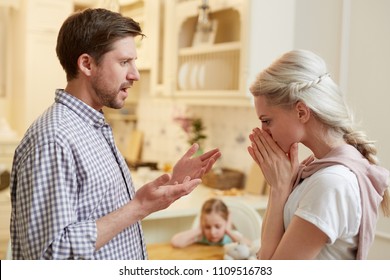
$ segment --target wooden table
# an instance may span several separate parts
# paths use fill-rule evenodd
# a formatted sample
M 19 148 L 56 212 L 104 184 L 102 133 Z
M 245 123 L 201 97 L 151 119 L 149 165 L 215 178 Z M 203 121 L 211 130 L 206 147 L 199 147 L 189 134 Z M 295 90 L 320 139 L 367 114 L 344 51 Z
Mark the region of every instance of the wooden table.
M 172 247 L 170 243 L 155 243 L 153 244 L 148 244 L 147 247 L 148 255 L 150 260 L 222 260 L 224 255 L 224 248 L 221 246 L 214 246 L 198 244 L 194 244 L 189 246 L 185 248 L 176 248 Z

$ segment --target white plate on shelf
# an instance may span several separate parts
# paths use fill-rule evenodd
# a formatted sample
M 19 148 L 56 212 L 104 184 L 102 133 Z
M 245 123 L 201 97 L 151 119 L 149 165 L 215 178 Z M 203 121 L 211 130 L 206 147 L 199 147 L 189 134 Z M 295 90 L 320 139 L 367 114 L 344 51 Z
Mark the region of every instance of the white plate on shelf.
M 185 63 L 183 63 L 180 67 L 178 75 L 178 86 L 180 90 L 183 90 L 188 89 L 188 77 L 190 68 L 190 64 L 187 62 Z
M 231 66 L 225 61 L 221 59 L 212 59 L 205 62 L 198 72 L 198 87 L 205 90 L 226 90 L 231 89 L 232 85 L 232 71 Z
M 206 63 L 200 63 L 198 69 L 198 78 L 197 85 L 198 89 L 204 89 L 205 85 L 205 81 L 206 67 Z
M 191 65 L 189 73 L 189 89 L 194 90 L 198 89 L 198 76 L 199 64 L 194 62 L 193 62 L 189 65 Z

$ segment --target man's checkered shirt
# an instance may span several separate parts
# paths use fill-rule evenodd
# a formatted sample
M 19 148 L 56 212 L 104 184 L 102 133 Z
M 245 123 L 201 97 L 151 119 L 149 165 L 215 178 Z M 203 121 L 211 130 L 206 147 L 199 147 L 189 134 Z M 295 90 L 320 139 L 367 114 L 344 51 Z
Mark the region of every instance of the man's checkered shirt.
M 32 125 L 16 150 L 11 178 L 11 201 L 12 205 L 11 226 L 12 254 L 14 259 L 146 259 L 147 257 L 144 239 L 140 222 L 127 228 L 99 250 L 95 252 L 95 246 L 97 235 L 96 220 L 117 209 L 130 201 L 134 195 L 134 189 L 127 165 L 115 146 L 111 129 L 104 119 L 104 115 L 62 90 L 57 90 L 54 104 L 40 117 Z

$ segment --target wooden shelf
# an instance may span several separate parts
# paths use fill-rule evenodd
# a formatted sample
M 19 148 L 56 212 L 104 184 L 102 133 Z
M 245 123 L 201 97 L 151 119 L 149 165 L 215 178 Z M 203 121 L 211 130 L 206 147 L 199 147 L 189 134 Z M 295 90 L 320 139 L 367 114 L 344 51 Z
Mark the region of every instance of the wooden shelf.
M 186 56 L 204 54 L 220 52 L 224 52 L 235 51 L 240 50 L 241 46 L 241 42 L 225 42 L 227 43 L 222 43 L 210 45 L 202 45 L 194 47 L 188 47 L 179 49 L 179 55 L 182 56 Z
M 246 56 L 245 52 L 247 44 L 248 27 L 246 17 L 249 7 L 248 2 L 239 0 L 220 0 L 210 1 L 210 20 L 216 22 L 213 36 L 208 43 L 198 43 L 196 29 L 198 15 L 199 1 L 183 1 L 171 0 L 167 16 L 177 20 L 168 22 L 175 28 L 172 34 L 176 34 L 177 38 L 168 42 L 172 42 L 168 47 L 174 57 L 170 65 L 168 78 L 173 81 L 167 85 L 172 86 L 170 93 L 173 97 L 188 104 L 199 104 L 210 105 L 219 104 L 230 105 L 238 104 L 251 105 L 251 99 L 247 94 L 247 87 L 244 77 L 246 69 Z

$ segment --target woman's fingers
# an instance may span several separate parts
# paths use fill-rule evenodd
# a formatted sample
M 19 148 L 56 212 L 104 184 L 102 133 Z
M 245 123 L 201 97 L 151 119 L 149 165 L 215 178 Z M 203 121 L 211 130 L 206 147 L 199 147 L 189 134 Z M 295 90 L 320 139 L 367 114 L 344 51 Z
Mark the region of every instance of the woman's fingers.
M 260 162 L 256 155 L 255 154 L 255 149 L 254 151 L 253 147 L 249 146 L 248 149 L 248 151 L 253 160 L 260 166 Z
M 261 134 L 257 130 L 253 130 L 252 134 L 251 135 L 252 146 L 254 150 L 256 156 L 260 156 L 259 159 L 263 160 L 267 160 L 268 156 L 268 153 L 267 148 L 264 144 L 265 141 L 260 139 L 262 138 Z
M 255 128 L 254 130 L 259 136 L 259 137 L 267 151 L 271 152 L 271 151 L 276 154 L 282 153 L 285 154 L 274 140 L 270 135 L 270 134 L 265 131 L 260 129 L 261 128 Z
M 248 151 L 253 159 L 256 160 L 254 161 L 260 165 L 264 160 L 263 156 L 262 155 L 259 151 L 260 148 L 261 150 L 261 142 L 259 142 L 259 140 L 255 139 L 258 137 L 253 134 L 252 132 L 249 137 L 251 141 L 251 146 L 248 147 Z M 259 143 L 259 147 L 258 145 Z

